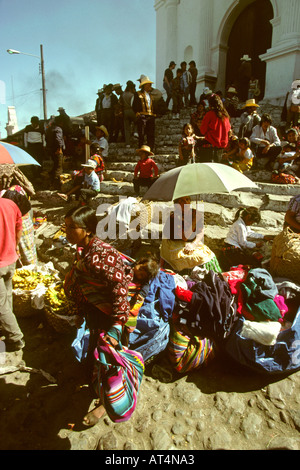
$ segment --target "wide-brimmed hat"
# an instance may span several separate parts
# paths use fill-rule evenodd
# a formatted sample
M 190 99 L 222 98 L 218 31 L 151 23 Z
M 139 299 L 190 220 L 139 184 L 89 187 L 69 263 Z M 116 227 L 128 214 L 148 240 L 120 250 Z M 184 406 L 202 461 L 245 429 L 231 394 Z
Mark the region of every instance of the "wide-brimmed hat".
M 247 107 L 260 107 L 259 105 L 255 103 L 255 99 L 249 99 L 249 101 L 248 99 L 243 107 L 243 109 Z
M 153 156 L 154 154 L 151 150 L 151 148 L 150 147 L 146 145 L 142 145 L 141 148 L 136 150 L 136 153 L 144 152 L 148 153 L 148 154 Z
M 106 136 L 107 138 L 109 135 L 107 128 L 103 125 L 99 126 L 96 126 L 96 129 L 102 130 Z
M 251 58 L 248 56 L 250 55 L 244 54 L 241 58 L 240 60 L 245 61 L 251 61 Z
M 118 90 L 116 89 L 122 88 L 121 84 L 117 83 L 118 84 L 113 85 L 113 90 Z
M 237 94 L 237 90 L 233 87 L 229 87 L 227 91 L 228 93 L 232 93 Z
M 149 77 L 145 76 L 144 75 L 142 79 L 141 77 L 140 85 L 139 86 L 140 88 L 144 85 L 148 83 L 151 84 L 153 84 L 153 80 L 152 82 Z
M 90 168 L 94 169 L 98 166 L 97 165 L 96 161 L 92 160 L 93 159 L 88 159 L 86 163 L 85 164 L 81 164 L 82 167 Z

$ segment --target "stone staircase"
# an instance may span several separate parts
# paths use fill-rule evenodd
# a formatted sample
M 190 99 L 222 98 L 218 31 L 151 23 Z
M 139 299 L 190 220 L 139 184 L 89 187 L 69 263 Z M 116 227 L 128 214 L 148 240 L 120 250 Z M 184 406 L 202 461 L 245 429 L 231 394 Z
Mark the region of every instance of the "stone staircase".
M 243 207 L 256 206 L 261 210 L 262 220 L 254 229 L 265 234 L 276 234 L 281 231 L 285 214 L 289 200 L 300 192 L 300 185 L 289 185 L 271 184 L 270 179 L 270 172 L 259 170 L 249 171 L 246 175 L 257 183 L 258 188 L 252 189 L 245 189 L 228 193 L 202 194 L 198 197 L 203 204 L 205 229 L 204 236 L 204 241 L 213 251 L 218 251 L 238 208 Z M 107 170 L 105 179 L 101 184 L 101 193 L 93 202 L 95 208 L 102 204 L 113 204 L 118 202 L 120 197 L 134 196 L 132 180 L 135 166 L 139 158 L 136 153 L 137 143 L 136 139 L 129 148 L 120 143 L 110 143 L 109 160 L 106 165 Z M 191 110 L 183 110 L 179 119 L 174 119 L 169 115 L 156 119 L 156 139 L 155 160 L 161 174 L 175 167 L 178 154 L 178 144 L 183 126 L 189 119 Z M 144 230 L 155 233 L 155 238 L 149 242 L 157 247 L 160 243 L 162 223 L 152 222 Z M 160 210 L 167 203 L 153 202 L 152 211 Z M 102 214 L 100 209 L 98 215 Z

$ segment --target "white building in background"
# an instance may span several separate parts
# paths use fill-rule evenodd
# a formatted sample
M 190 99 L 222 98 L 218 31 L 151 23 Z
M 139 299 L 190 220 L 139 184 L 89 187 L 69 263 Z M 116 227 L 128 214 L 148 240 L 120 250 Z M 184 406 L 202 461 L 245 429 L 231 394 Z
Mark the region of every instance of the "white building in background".
M 8 106 L 8 121 L 6 125 L 7 136 L 9 136 L 19 131 L 18 126 L 17 119 L 16 110 L 14 106 Z
M 268 100 L 273 104 L 282 103 L 286 94 L 290 90 L 293 80 L 300 78 L 300 0 L 154 0 L 154 7 L 156 11 L 156 87 L 163 90 L 162 84 L 164 71 L 173 59 L 177 69 L 182 61 L 195 60 L 198 71 L 196 99 L 198 99 L 205 85 L 216 91 L 220 90 L 224 93 L 228 86 L 236 83 L 241 57 L 245 54 L 251 57 L 252 75 L 259 79 L 261 91 L 260 99 Z

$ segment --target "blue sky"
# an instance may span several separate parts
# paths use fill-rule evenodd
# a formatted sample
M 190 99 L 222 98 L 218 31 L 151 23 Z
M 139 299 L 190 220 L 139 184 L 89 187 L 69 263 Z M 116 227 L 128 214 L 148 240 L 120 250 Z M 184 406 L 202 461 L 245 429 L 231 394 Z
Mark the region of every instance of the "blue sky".
M 149 75 L 155 81 L 156 32 L 154 0 L 0 0 L 0 128 L 1 138 L 6 138 L 7 106 L 16 106 L 19 129 L 30 123 L 31 116 L 36 115 L 43 119 L 42 92 L 41 94 L 42 80 L 39 70 L 40 59 L 31 56 L 7 54 L 7 49 L 14 49 L 22 52 L 40 56 L 40 43 L 43 47 L 47 95 L 47 116 L 56 115 L 58 107 L 62 106 L 71 117 L 94 110 L 98 90 L 105 83 L 120 83 L 124 86 L 129 79 L 135 82 L 141 74 Z

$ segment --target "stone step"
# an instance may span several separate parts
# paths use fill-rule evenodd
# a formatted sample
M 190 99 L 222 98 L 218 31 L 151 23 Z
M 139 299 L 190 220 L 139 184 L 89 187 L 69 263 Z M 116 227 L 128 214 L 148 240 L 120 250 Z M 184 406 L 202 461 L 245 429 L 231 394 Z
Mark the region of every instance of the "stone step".
M 199 200 L 209 203 L 219 204 L 221 207 L 234 208 L 254 206 L 266 210 L 278 212 L 286 212 L 291 195 L 266 194 L 263 190 L 258 190 L 257 192 L 235 191 L 229 193 L 199 194 Z M 101 194 L 119 196 L 134 196 L 133 184 L 128 181 L 116 182 L 104 180 L 101 184 Z M 148 188 L 141 188 L 141 195 L 145 194 Z M 125 173 L 120 173 L 118 176 L 122 177 Z M 117 173 L 111 173 L 113 174 L 117 177 Z M 271 185 L 269 189 L 273 189 Z
M 129 162 L 123 161 L 125 162 L 108 162 L 106 166 L 107 172 L 110 171 L 119 171 L 130 172 L 134 173 L 134 172 L 137 162 Z M 175 161 L 169 161 L 171 160 L 166 158 L 165 162 L 157 162 L 157 165 L 159 170 L 159 174 L 163 174 L 162 173 L 171 169 L 175 167 Z

